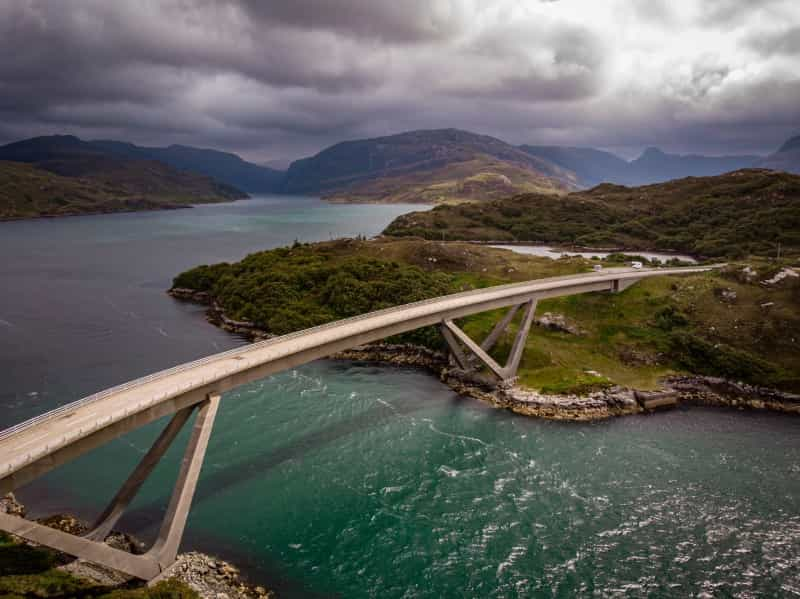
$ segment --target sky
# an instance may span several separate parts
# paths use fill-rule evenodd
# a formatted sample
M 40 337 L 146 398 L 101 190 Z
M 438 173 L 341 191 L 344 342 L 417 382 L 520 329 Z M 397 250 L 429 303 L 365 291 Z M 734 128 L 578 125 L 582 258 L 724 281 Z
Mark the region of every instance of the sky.
M 111 138 L 149 145 L 185 144 L 233 151 L 255 162 L 310 155 L 335 142 L 417 129 L 455 127 L 495 136 L 512 143 L 590 146 L 609 149 L 631 159 L 650 145 L 670 151 L 715 154 L 770 153 L 800 128 L 800 0 L 195 0 L 1 0 L 0 5 L 0 143 L 37 135 L 68 132 L 86 139 Z

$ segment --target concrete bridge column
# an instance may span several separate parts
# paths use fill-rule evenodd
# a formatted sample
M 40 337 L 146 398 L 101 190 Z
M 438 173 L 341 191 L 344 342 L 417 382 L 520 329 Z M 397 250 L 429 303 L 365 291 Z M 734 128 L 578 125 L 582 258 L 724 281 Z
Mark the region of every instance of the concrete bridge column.
M 537 299 L 532 299 L 524 304 L 514 306 L 493 329 L 481 345 L 477 344 L 462 330 L 449 319 L 443 320 L 441 327 L 442 333 L 456 361 L 462 369 L 468 370 L 470 366 L 459 343 L 468 349 L 470 353 L 488 368 L 500 381 L 506 381 L 516 376 L 527 339 L 533 320 L 537 303 Z M 525 310 L 510 353 L 506 365 L 502 366 L 488 354 L 488 350 L 493 346 L 510 323 L 518 310 L 523 306 Z

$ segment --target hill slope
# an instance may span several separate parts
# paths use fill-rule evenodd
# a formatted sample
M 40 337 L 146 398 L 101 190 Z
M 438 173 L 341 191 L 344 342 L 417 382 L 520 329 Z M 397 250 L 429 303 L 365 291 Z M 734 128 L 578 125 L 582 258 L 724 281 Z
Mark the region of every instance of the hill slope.
M 800 255 L 800 176 L 766 170 L 748 169 L 713 177 L 687 178 L 660 184 L 632 188 L 608 184 L 560 197 L 527 194 L 483 204 L 437 207 L 428 212 L 416 212 L 398 217 L 385 231 L 386 235 L 420 237 L 438 239 L 523 241 L 646 250 L 650 249 L 671 250 L 707 256 L 775 255 L 779 242 L 785 255 Z
M 455 129 L 413 131 L 380 138 L 343 142 L 330 147 L 312 157 L 293 162 L 286 174 L 284 190 L 289 193 L 317 193 L 348 201 L 439 201 L 451 199 L 480 199 L 523 191 L 557 192 L 575 187 L 576 179 L 572 173 L 544 159 L 532 156 L 498 139 Z
M 173 145 L 166 147 L 143 147 L 128 143 L 110 140 L 98 140 L 90 142 L 93 146 L 101 148 L 119 156 L 138 159 L 156 160 L 176 168 L 206 175 L 216 180 L 250 193 L 273 193 L 281 190 L 285 172 L 245 161 L 236 154 L 209 149 L 178 145 Z
M 581 185 L 587 188 L 604 182 L 627 185 L 640 185 L 656 183 L 691 176 L 711 176 L 757 165 L 762 157 L 752 155 L 715 157 L 699 155 L 684 155 L 668 154 L 656 148 L 647 148 L 638 159 L 629 162 L 612 153 L 591 148 L 523 145 L 519 148 L 530 154 L 550 161 L 564 168 L 575 172 Z
M 194 203 L 229 201 L 246 197 L 244 193 L 228 185 L 217 182 L 206 176 L 175 169 L 159 161 L 126 158 L 114 155 L 72 136 L 49 136 L 20 141 L 0 147 L 0 161 L 6 161 L 0 169 L 0 212 L 3 218 L 27 217 L 162 208 L 167 208 Z

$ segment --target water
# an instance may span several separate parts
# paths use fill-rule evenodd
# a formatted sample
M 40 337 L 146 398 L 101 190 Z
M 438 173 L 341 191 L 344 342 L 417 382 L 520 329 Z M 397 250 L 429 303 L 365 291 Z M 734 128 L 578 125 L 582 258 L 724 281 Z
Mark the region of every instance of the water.
M 225 394 L 183 544 L 237 561 L 251 577 L 274 586 L 287 597 L 515 597 L 548 596 L 716 597 L 795 596 L 800 593 L 800 418 L 700 408 L 591 424 L 552 423 L 516 416 L 458 396 L 424 373 L 345 362 L 320 361 Z M 251 202 L 203 207 L 193 210 L 0 224 L 1 279 L 0 318 L 1 425 L 6 425 L 117 382 L 242 343 L 207 324 L 199 308 L 175 302 L 162 292 L 176 272 L 197 263 L 236 259 L 255 249 L 340 234 L 375 233 L 406 207 L 345 205 L 332 206 L 310 199 L 266 198 Z M 35 513 L 70 510 L 88 518 L 104 505 L 160 429 L 153 425 L 111 443 L 45 477 L 21 493 Z M 184 435 L 146 484 L 121 526 L 149 538 L 164 509 L 180 455 Z
M 549 246 L 533 245 L 492 245 L 491 247 L 510 250 L 518 253 L 556 259 L 566 256 L 581 256 L 587 258 L 597 257 L 604 258 L 611 254 L 611 252 L 591 251 L 578 251 L 557 249 Z M 650 260 L 657 260 L 663 263 L 673 259 L 677 259 L 685 262 L 696 263 L 696 260 L 692 257 L 687 255 L 639 251 L 631 251 L 626 253 L 644 257 Z

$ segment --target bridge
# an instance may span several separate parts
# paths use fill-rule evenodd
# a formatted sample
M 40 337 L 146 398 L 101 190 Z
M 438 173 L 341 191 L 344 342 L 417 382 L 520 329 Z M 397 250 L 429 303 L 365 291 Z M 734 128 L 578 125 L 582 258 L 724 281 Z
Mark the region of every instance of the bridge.
M 508 380 L 516 374 L 539 299 L 599 291 L 618 292 L 646 277 L 709 271 L 712 267 L 620 269 L 535 280 L 469 291 L 408 304 L 345 319 L 227 351 L 146 376 L 100 392 L 58 408 L 0 432 L 0 496 L 21 487 L 53 469 L 117 437 L 162 418 L 172 416 L 164 429 L 85 536 L 76 536 L 21 518 L 0 513 L 0 530 L 145 580 L 152 580 L 175 561 L 218 406 L 224 391 L 347 349 L 426 326 L 438 325 L 457 364 L 467 370 L 476 359 L 500 380 Z M 108 546 L 103 542 L 178 434 L 196 411 L 196 415 L 167 510 L 155 542 L 148 551 L 138 556 Z M 454 324 L 455 319 L 499 308 L 511 308 L 479 345 Z M 501 365 L 488 353 L 521 308 L 523 312 L 507 363 Z

